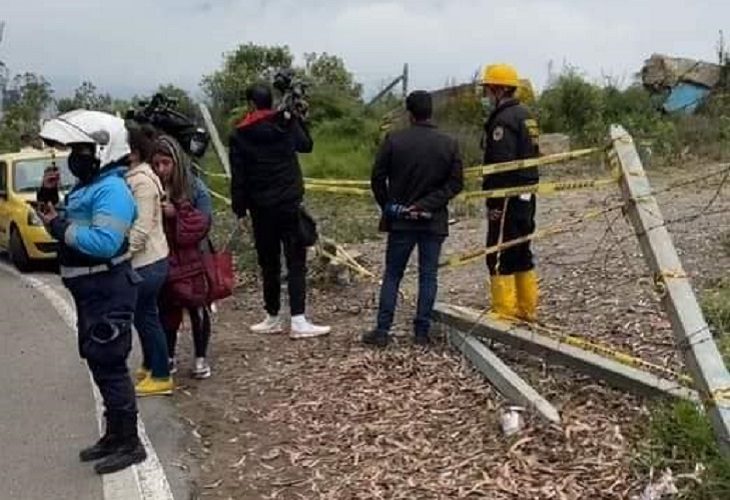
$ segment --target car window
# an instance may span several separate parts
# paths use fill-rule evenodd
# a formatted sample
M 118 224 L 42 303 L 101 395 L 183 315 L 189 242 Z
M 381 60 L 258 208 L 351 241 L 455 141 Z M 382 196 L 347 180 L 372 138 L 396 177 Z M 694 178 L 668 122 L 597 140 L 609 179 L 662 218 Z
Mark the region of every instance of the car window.
M 38 159 L 21 160 L 14 163 L 13 187 L 14 191 L 19 193 L 30 192 L 35 192 L 41 185 L 44 172 L 47 167 L 51 166 L 52 160 L 49 158 L 42 158 Z M 71 188 L 74 184 L 74 178 L 69 169 L 66 158 L 55 158 L 55 165 L 59 168 L 61 175 L 61 180 L 60 187 L 62 190 Z
M 0 162 L 0 192 L 5 193 L 7 193 L 7 164 L 4 162 Z

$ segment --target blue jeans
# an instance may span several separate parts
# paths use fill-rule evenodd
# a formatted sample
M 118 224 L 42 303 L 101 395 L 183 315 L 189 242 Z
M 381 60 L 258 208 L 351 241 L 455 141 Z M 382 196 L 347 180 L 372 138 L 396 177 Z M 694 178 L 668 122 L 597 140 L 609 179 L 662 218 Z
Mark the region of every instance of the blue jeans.
M 398 295 L 399 288 L 404 272 L 413 249 L 417 244 L 418 250 L 419 289 L 416 316 L 414 320 L 414 331 L 417 336 L 427 336 L 430 328 L 431 315 L 438 288 L 438 264 L 444 237 L 424 231 L 394 231 L 389 234 L 386 251 L 386 268 L 380 294 L 379 307 L 377 318 L 377 330 L 386 333 L 390 331 L 393 321 Z
M 139 334 L 143 355 L 143 367 L 151 371 L 153 378 L 166 378 L 170 377 L 167 341 L 161 322 L 158 307 L 158 296 L 167 276 L 169 264 L 166 258 L 151 264 L 137 269 L 138 274 L 142 277 L 143 281 L 139 287 L 134 320 L 134 324 Z

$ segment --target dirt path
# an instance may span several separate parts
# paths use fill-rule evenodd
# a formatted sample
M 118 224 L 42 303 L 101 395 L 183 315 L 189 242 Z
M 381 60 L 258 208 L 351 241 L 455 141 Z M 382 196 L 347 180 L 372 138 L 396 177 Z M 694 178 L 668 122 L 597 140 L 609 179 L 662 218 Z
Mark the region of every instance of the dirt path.
M 411 309 L 407 300 L 398 318 L 398 344 L 381 353 L 361 348 L 357 337 L 373 325 L 376 285 L 364 282 L 353 286 L 317 286 L 311 291 L 312 316 L 335 326 L 331 338 L 298 343 L 281 336 L 253 336 L 246 327 L 259 319 L 262 310 L 256 281 L 244 285 L 237 297 L 223 304 L 215 326 L 214 351 L 215 377 L 195 385 L 182 374 L 176 398 L 200 443 L 192 452 L 201 460 L 200 497 L 242 499 L 305 499 L 598 498 L 627 498 L 642 488 L 646 478 L 635 477 L 631 451 L 646 415 L 643 402 L 560 367 L 544 365 L 540 359 L 496 348 L 502 356 L 560 410 L 565 424 L 560 428 L 532 420 L 516 438 L 503 438 L 498 426 L 502 397 L 441 343 L 427 352 L 414 349 L 408 339 Z M 618 211 L 585 224 L 572 233 L 536 243 L 543 293 L 541 317 L 551 324 L 570 326 L 572 332 L 613 345 L 649 360 L 681 371 L 669 326 L 628 226 Z M 723 193 L 704 217 L 670 224 L 686 268 L 699 290 L 724 274 L 730 261 L 724 245 L 730 198 Z M 486 306 L 483 263 L 444 271 L 439 296 L 445 301 L 482 308 Z M 540 200 L 539 221 L 542 227 L 615 202 L 609 190 Z M 658 197 L 667 220 L 685 218 L 703 209 L 716 190 L 716 182 L 665 192 Z M 445 252 L 458 252 L 478 245 L 484 234 L 482 218 L 476 214 L 455 224 Z M 369 267 L 378 273 L 383 250 L 381 241 L 359 246 Z M 671 178 L 654 178 L 655 187 L 669 186 Z

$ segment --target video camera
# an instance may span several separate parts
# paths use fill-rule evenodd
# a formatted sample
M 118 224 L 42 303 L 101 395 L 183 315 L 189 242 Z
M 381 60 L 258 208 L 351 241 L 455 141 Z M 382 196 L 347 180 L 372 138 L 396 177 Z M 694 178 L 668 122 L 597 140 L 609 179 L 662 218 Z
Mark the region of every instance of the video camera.
M 175 109 L 177 105 L 177 99 L 168 97 L 161 93 L 157 93 L 148 101 L 139 101 L 137 109 L 130 109 L 125 116 L 125 120 L 131 120 L 140 124 L 148 124 L 175 138 L 186 152 L 195 158 L 201 158 L 205 153 L 210 142 L 210 138 L 207 132 L 196 124 L 191 118 L 186 116 Z
M 309 105 L 306 99 L 308 84 L 297 77 L 292 69 L 281 69 L 275 74 L 273 82 L 273 87 L 283 95 L 277 109 L 279 111 L 284 112 L 302 119 L 306 119 L 309 111 Z

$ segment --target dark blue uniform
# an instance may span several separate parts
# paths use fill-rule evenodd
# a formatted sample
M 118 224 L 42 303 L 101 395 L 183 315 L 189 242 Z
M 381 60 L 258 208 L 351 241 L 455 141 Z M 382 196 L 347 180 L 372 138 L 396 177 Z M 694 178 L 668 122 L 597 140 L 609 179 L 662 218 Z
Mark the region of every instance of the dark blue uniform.
M 536 157 L 539 153 L 537 140 L 539 135 L 537 123 L 528 110 L 515 99 L 507 99 L 498 105 L 491 114 L 485 125 L 484 146 L 485 151 L 484 164 L 492 164 Z M 487 200 L 487 212 L 498 210 L 502 212 L 501 217 L 495 218 L 490 217 L 488 222 L 487 243 L 488 247 L 530 235 L 535 229 L 536 196 L 531 194 L 526 194 L 507 198 L 491 198 Z M 509 275 L 531 270 L 534 266 L 530 243 L 526 242 L 487 256 L 487 264 L 491 275 Z M 538 168 L 532 168 L 491 174 L 484 177 L 482 186 L 484 190 L 497 189 L 535 184 L 539 181 Z
M 131 350 L 133 315 L 136 303 L 136 288 L 141 279 L 132 269 L 127 251 L 127 233 L 136 215 L 135 201 L 123 177 L 125 168 L 111 165 L 105 168 L 89 183 L 77 185 L 67 196 L 61 214 L 50 223 L 49 231 L 59 242 L 59 263 L 64 284 L 70 291 L 75 302 L 78 321 L 78 339 L 80 356 L 85 359 L 102 396 L 108 422 L 121 433 L 123 428 L 136 434 L 137 410 L 135 392 L 126 361 Z M 54 200 L 41 189 L 38 197 L 41 202 Z

